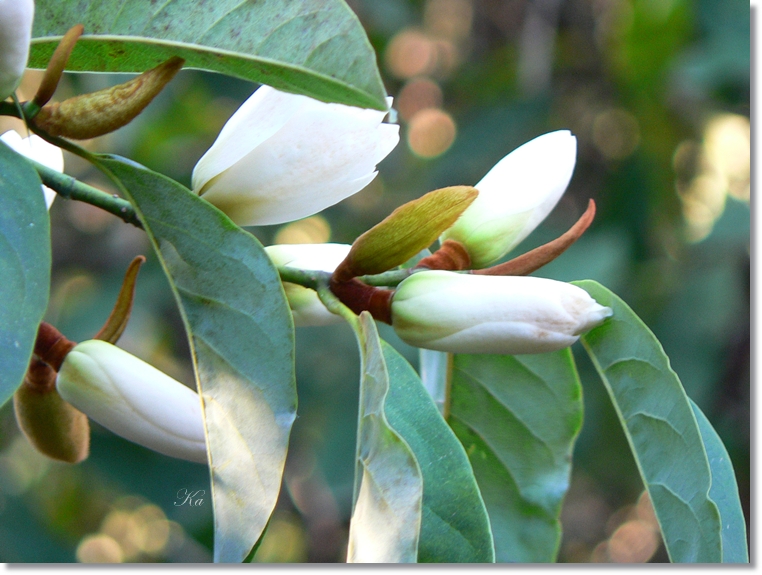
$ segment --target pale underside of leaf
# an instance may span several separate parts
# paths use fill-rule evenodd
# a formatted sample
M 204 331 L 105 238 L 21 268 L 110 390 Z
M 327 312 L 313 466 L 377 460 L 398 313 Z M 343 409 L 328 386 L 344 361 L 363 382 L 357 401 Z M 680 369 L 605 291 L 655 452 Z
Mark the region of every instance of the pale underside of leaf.
M 409 446 L 389 424 L 385 415 L 385 402 L 389 387 L 389 377 L 375 323 L 368 313 L 363 311 L 355 328 L 361 355 L 362 374 L 361 379 L 356 468 L 355 504 L 350 525 L 347 561 L 351 563 L 416 563 L 422 510 L 423 482 L 421 471 Z
M 274 507 L 279 492 L 291 426 L 296 412 L 293 323 L 277 272 L 256 239 L 233 224 L 224 214 L 170 179 L 122 161 L 107 159 L 102 161 L 122 183 L 152 241 L 176 297 L 189 338 L 199 394 L 202 402 L 210 457 L 215 526 L 215 562 L 242 562 L 259 538 Z
M 273 86 L 279 89 L 307 95 L 323 100 L 386 110 L 385 93 L 375 61 L 375 55 L 356 16 L 341 0 L 268 0 L 260 2 L 241 0 L 219 0 L 215 2 L 199 2 L 195 0 L 171 0 L 155 3 L 138 0 L 92 0 L 85 2 L 61 2 L 57 0 L 38 0 L 30 61 L 30 67 L 45 67 L 58 40 L 73 24 L 82 23 L 86 30 L 66 66 L 71 71 L 142 72 L 173 56 L 185 58 L 187 67 L 210 70 Z

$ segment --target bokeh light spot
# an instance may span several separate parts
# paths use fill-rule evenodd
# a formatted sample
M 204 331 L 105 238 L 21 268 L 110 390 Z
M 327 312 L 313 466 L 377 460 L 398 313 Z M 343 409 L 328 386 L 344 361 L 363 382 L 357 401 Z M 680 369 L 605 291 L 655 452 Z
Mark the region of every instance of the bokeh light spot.
M 122 563 L 124 559 L 121 547 L 118 542 L 108 535 L 102 534 L 90 535 L 83 538 L 77 547 L 76 554 L 77 561 L 81 563 Z
M 455 122 L 447 112 L 439 109 L 428 108 L 420 111 L 414 115 L 409 124 L 407 135 L 408 145 L 413 153 L 424 158 L 433 158 L 442 154 L 451 146 L 455 139 L 457 130 Z
M 399 93 L 395 102 L 401 119 L 407 122 L 419 111 L 428 108 L 441 108 L 443 100 L 443 94 L 439 84 L 428 78 L 423 77 L 410 80 L 402 89 Z
M 623 109 L 609 109 L 598 114 L 593 121 L 593 141 L 600 152 L 607 158 L 613 160 L 621 160 L 632 154 L 638 146 L 640 141 L 639 125 L 635 116 Z
M 387 67 L 392 74 L 398 78 L 405 79 L 430 72 L 436 64 L 436 55 L 435 46 L 427 36 L 418 30 L 407 29 L 402 31 L 392 38 L 385 52 L 385 60 Z
M 330 225 L 326 219 L 318 214 L 305 219 L 287 224 L 279 229 L 274 238 L 274 244 L 298 244 L 325 243 L 329 241 L 331 234 L 331 229 Z

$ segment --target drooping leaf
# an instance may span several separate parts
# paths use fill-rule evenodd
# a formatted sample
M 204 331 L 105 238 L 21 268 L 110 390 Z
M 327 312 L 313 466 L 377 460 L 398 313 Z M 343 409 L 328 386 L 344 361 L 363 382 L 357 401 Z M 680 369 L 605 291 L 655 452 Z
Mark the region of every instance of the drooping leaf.
M 448 422 L 466 449 L 489 514 L 498 562 L 551 562 L 555 560 L 560 542 L 561 528 L 559 517 L 564 496 L 568 490 L 573 446 L 582 424 L 581 386 L 571 353 L 567 350 L 535 355 L 506 356 L 494 355 L 454 355 Z
M 390 387 L 385 406 L 385 412 L 391 426 L 410 446 L 421 470 L 423 478 L 423 502 L 422 519 L 417 562 L 461 563 L 466 562 L 494 563 L 494 549 L 488 516 L 466 453 L 457 438 L 442 417 L 434 403 L 424 389 L 416 372 L 404 358 L 386 342 L 381 342 L 390 380 Z
M 749 563 L 749 558 L 746 534 L 746 525 L 739 497 L 738 488 L 732 464 L 727 451 L 719 436 L 703 413 L 694 402 L 690 400 L 691 407 L 696 417 L 707 454 L 712 476 L 712 484 L 709 495 L 717 506 L 721 517 L 722 533 L 722 563 Z
M 351 563 L 416 563 L 422 516 L 423 481 L 421 471 L 410 447 L 389 424 L 385 411 L 387 395 L 389 391 L 389 376 L 376 326 L 368 312 L 363 312 L 354 326 L 360 350 L 362 368 L 358 423 L 358 435 L 355 478 L 355 504 L 350 525 L 347 561 Z
M 0 143 L 0 277 L 2 281 L 2 295 L 0 302 L 0 407 L 10 398 L 22 382 L 30 360 L 39 324 L 47 307 L 50 285 L 51 252 L 49 220 L 39 178 L 32 167 L 4 143 Z
M 581 338 L 610 396 L 621 422 L 655 511 L 669 557 L 674 562 L 721 562 L 722 546 L 720 513 L 710 494 L 712 475 L 701 433 L 689 400 L 662 347 L 651 331 L 621 299 L 595 281 L 572 282 L 584 289 L 601 304 L 612 308 L 613 316 Z
M 293 323 L 277 272 L 257 240 L 231 222 L 224 214 L 171 179 L 125 161 L 103 157 L 101 161 L 124 186 L 152 242 L 176 297 L 189 339 L 199 393 L 202 398 L 211 464 L 211 483 L 215 523 L 214 559 L 219 562 L 241 562 L 246 558 L 267 523 L 279 493 L 289 434 L 296 412 Z
M 211 3 L 194 0 L 168 0 L 160 2 L 141 0 L 37 0 L 30 63 L 31 67 L 45 68 L 58 41 L 69 28 L 81 22 L 86 30 L 73 52 L 66 68 L 73 71 L 121 72 L 143 72 L 174 56 L 185 58 L 187 67 L 215 71 L 323 100 L 383 110 L 387 109 L 384 90 L 376 64 L 374 52 L 359 21 L 343 0 L 268 0 L 257 2 L 242 0 L 217 0 Z
M 349 253 L 337 270 L 344 268 L 354 276 L 370 274 L 378 274 L 403 264 L 433 243 L 443 231 L 450 227 L 477 197 L 478 191 L 474 188 L 467 186 L 453 186 L 432 191 L 395 209 L 391 214 L 356 239 Z

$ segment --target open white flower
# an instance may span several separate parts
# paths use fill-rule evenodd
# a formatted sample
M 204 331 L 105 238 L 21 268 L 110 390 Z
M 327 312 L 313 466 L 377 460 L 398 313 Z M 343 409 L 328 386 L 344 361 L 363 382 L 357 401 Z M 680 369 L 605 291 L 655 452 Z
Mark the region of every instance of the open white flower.
M 0 101 L 4 100 L 14 92 L 20 81 L 27 63 L 34 15 L 34 0 L 0 0 Z
M 94 420 L 113 432 L 129 440 L 166 455 L 201 463 L 207 463 L 206 445 L 200 400 L 195 392 L 147 363 L 108 342 L 97 340 L 88 340 L 77 345 L 68 353 L 58 373 L 56 387 L 61 397 Z
M 24 138 L 15 131 L 8 131 L 0 136 L 0 140 L 19 153 L 49 168 L 63 173 L 64 165 L 63 155 L 61 149 L 38 136 L 34 135 Z M 42 190 L 44 194 L 47 207 L 49 209 L 56 197 L 56 192 L 46 186 L 42 186 Z
M 473 269 L 486 267 L 500 259 L 522 241 L 549 213 L 557 203 L 569 184 L 576 162 L 577 140 L 567 129 L 540 136 L 524 144 L 509 154 L 494 166 L 475 187 L 479 190 L 479 195 L 452 227 L 445 231 L 441 237 L 442 241 L 449 239 L 460 242 L 468 251 Z
M 316 213 L 359 191 L 375 178 L 377 165 L 399 142 L 399 126 L 382 123 L 386 112 L 321 102 L 308 97 L 281 92 L 268 86 L 261 86 L 229 120 L 212 146 L 195 166 L 192 179 L 192 190 L 226 213 L 238 225 L 257 225 L 276 224 L 299 219 Z
M 288 244 L 266 246 L 265 251 L 276 266 L 293 268 L 305 270 L 317 270 L 331 272 L 343 261 L 349 252 L 351 246 L 346 244 L 325 243 L 321 244 Z M 314 290 L 289 282 L 284 282 L 283 286 L 294 318 L 294 323 L 297 327 L 325 325 L 342 322 L 341 316 L 332 313 L 322 303 Z
M 570 346 L 585 332 L 599 324 L 612 313 L 612 309 L 600 305 L 583 289 L 567 283 L 541 278 L 522 276 L 481 276 L 442 271 L 424 271 L 410 276 L 399 285 L 392 301 L 393 327 L 401 339 L 414 346 L 446 352 L 476 354 L 493 353 L 510 355 L 549 352 Z

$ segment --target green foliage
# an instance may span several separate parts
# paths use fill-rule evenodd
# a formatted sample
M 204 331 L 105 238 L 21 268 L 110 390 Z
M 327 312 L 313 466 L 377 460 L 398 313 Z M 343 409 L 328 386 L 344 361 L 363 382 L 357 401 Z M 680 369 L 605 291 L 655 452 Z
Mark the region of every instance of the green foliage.
M 184 57 L 188 67 L 214 71 L 269 85 L 279 89 L 308 95 L 318 99 L 386 110 L 385 93 L 376 65 L 375 55 L 357 18 L 342 0 L 270 0 L 263 2 L 250 2 L 243 0 L 218 0 L 210 3 L 193 0 L 171 0 L 161 3 L 158 9 L 154 3 L 143 0 L 85 0 L 66 2 L 59 0 L 39 0 L 36 4 L 30 67 L 45 67 L 60 37 L 75 23 L 84 24 L 85 34 L 76 47 L 67 66 L 68 71 L 144 72 L 172 56 Z
M 668 553 L 672 562 L 722 562 L 722 526 L 717 505 L 711 497 L 712 474 L 701 434 L 690 403 L 659 342 L 648 328 L 621 299 L 596 282 L 587 280 L 574 283 L 587 291 L 600 303 L 613 308 L 613 317 L 581 338 L 603 382 L 618 414 L 657 516 Z
M 494 562 L 494 549 L 488 515 L 467 456 L 462 446 L 442 417 L 429 395 L 425 391 L 417 374 L 406 360 L 386 342 L 381 342 L 390 382 L 385 408 L 389 423 L 409 445 L 421 470 L 423 478 L 423 504 L 421 530 L 418 551 L 418 562 L 462 563 L 467 562 L 477 563 Z
M 726 449 L 717 433 L 701 410 L 690 400 L 691 407 L 696 417 L 704 446 L 706 450 L 712 477 L 712 485 L 708 495 L 716 504 L 720 513 L 722 529 L 722 563 L 749 563 L 749 558 L 746 535 L 746 525 L 740 503 L 736 478 L 730 458 Z
M 169 178 L 117 159 L 103 157 L 99 160 L 121 183 L 134 204 L 170 282 L 185 323 L 196 371 L 198 390 L 203 399 L 206 431 L 210 454 L 215 527 L 215 562 L 241 562 L 249 553 L 265 527 L 278 496 L 291 426 L 296 414 L 293 323 L 277 272 L 257 240 L 233 224 L 224 214 Z
M 560 541 L 561 529 L 559 518 L 563 498 L 568 488 L 573 445 L 582 425 L 581 387 L 570 351 L 566 349 L 548 354 L 512 356 L 486 355 L 454 355 L 449 423 L 466 449 L 489 514 L 495 545 L 496 560 L 500 562 L 550 562 L 555 560 Z
M 47 307 L 50 282 L 51 254 L 49 220 L 39 178 L 31 166 L 16 153 L 3 143 L 0 147 L 0 277 L 2 281 L 2 297 L 0 303 L 0 407 L 8 400 L 22 382 L 30 360 L 39 324 Z
M 375 322 L 367 312 L 363 312 L 353 326 L 359 344 L 362 366 L 355 474 L 354 507 L 349 533 L 348 562 L 401 563 L 413 563 L 417 561 L 422 515 L 423 478 L 421 470 L 409 445 L 389 424 L 386 415 L 386 398 L 389 391 L 389 376 Z

